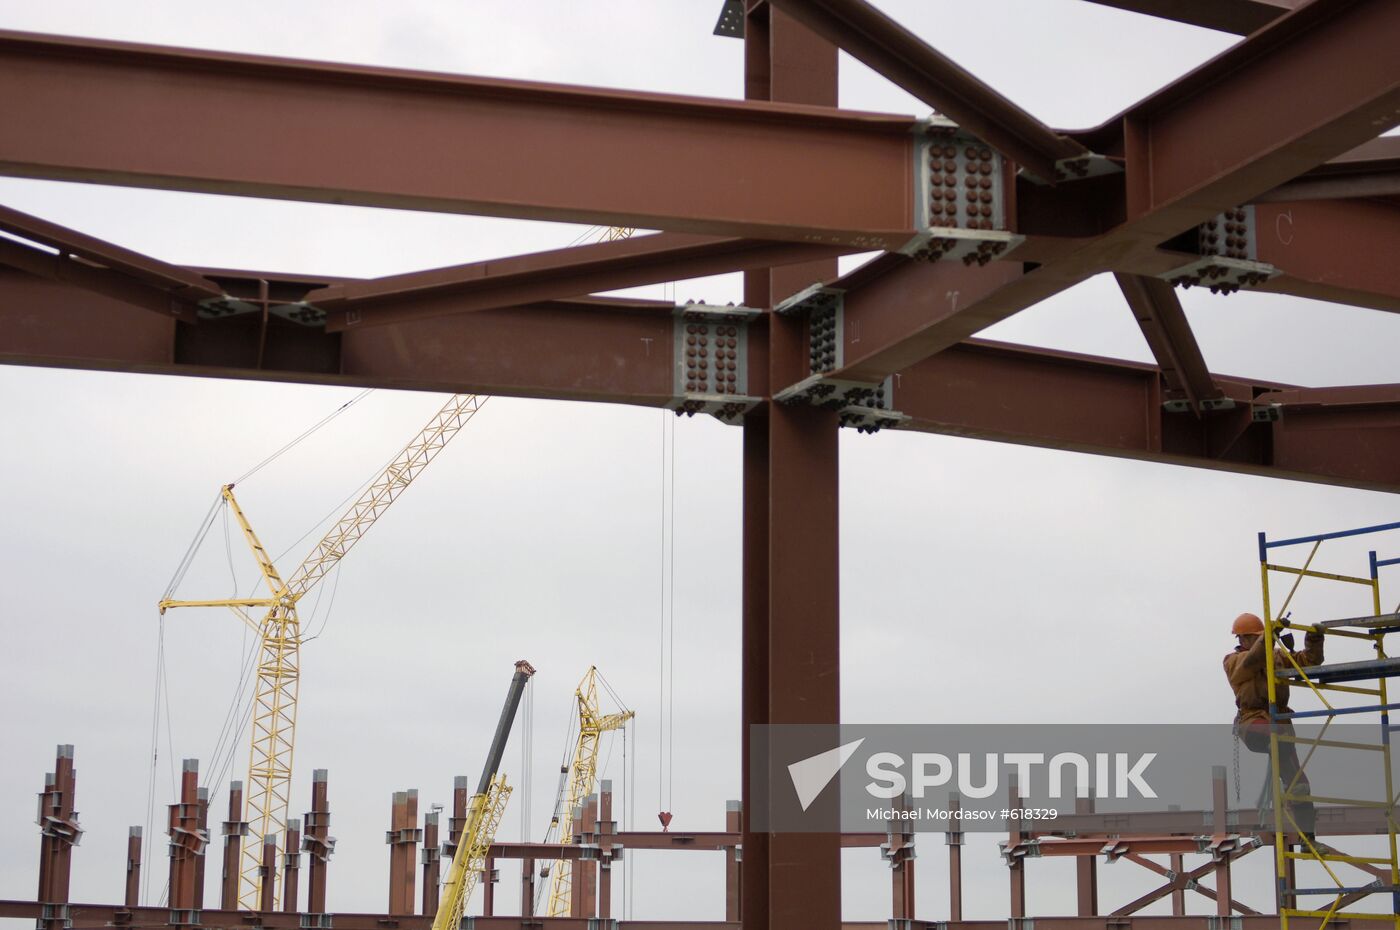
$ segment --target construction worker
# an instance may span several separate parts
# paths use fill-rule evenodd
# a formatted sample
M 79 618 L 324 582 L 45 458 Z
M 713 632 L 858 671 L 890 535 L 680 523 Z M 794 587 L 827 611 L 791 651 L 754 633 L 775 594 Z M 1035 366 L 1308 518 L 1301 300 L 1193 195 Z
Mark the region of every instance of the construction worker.
M 1260 617 L 1251 613 L 1242 613 L 1233 621 L 1232 632 L 1238 640 L 1238 646 L 1223 658 L 1223 667 L 1235 696 L 1237 711 L 1235 719 L 1236 735 L 1251 752 L 1270 753 L 1270 727 L 1264 625 Z M 1324 660 L 1324 635 L 1310 630 L 1306 635 L 1303 651 L 1295 651 L 1292 633 L 1286 633 L 1279 637 L 1282 647 L 1275 647 L 1275 670 L 1292 669 L 1289 656 L 1301 667 L 1321 665 Z M 1307 795 L 1311 793 L 1307 775 L 1301 770 L 1295 742 L 1280 740 L 1278 744 L 1279 766 L 1283 784 L 1291 795 Z M 1308 836 L 1310 843 L 1315 830 L 1315 811 L 1312 801 L 1303 801 L 1290 805 L 1300 833 Z M 1289 713 L 1289 685 L 1279 682 L 1275 686 L 1276 704 L 1279 713 Z M 1276 732 L 1281 736 L 1292 736 L 1294 731 L 1290 721 L 1278 721 Z

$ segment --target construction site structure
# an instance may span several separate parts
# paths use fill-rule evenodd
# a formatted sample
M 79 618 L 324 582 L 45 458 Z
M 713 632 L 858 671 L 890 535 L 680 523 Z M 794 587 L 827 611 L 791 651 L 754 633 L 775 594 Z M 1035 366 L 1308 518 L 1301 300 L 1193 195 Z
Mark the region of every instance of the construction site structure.
M 242 838 L 238 906 L 251 910 L 262 909 L 265 879 L 264 844 L 285 829 L 295 744 L 296 715 L 300 681 L 301 631 L 297 603 L 329 573 L 488 399 L 480 394 L 454 394 L 362 492 L 285 582 L 235 498 L 233 484 L 222 486 L 220 495 L 235 517 L 268 591 L 268 597 L 181 600 L 166 596 L 158 605 L 162 614 L 173 607 L 225 607 L 232 611 L 259 636 L 247 782 L 246 808 L 237 833 Z M 273 906 L 282 898 L 275 869 L 271 874 Z M 249 613 L 249 609 L 265 609 L 265 614 L 257 621 Z
M 636 715 L 629 709 L 603 715 L 600 709 L 596 666 L 591 666 L 574 693 L 577 732 L 570 760 L 561 767 L 560 780 L 554 809 L 544 842 L 570 844 L 576 841 L 576 828 L 583 815 L 583 806 L 595 791 L 600 740 L 603 734 L 621 729 Z M 541 867 L 541 877 L 549 877 L 549 898 L 545 916 L 577 916 L 572 907 L 573 862 L 562 857 Z
M 1384 611 L 1381 593 L 1380 568 L 1400 563 L 1400 558 L 1381 559 L 1374 549 L 1369 552 L 1367 574 L 1350 575 L 1313 569 L 1314 560 L 1325 542 L 1400 530 L 1399 522 L 1271 541 L 1262 531 L 1258 538 L 1266 643 L 1295 629 L 1335 638 L 1366 641 L 1374 650 L 1374 659 L 1301 666 L 1290 650 L 1265 649 L 1270 721 L 1270 762 L 1279 914 L 1284 930 L 1297 925 L 1298 918 L 1320 919 L 1327 925 L 1342 920 L 1370 919 L 1390 921 L 1400 929 L 1400 857 L 1397 853 L 1396 799 L 1392 754 L 1392 711 L 1400 710 L 1400 704 L 1388 701 L 1388 680 L 1400 674 L 1400 658 L 1387 655 L 1386 635 L 1400 632 L 1400 613 Z M 1349 855 L 1319 841 L 1308 824 L 1299 824 L 1293 805 L 1322 803 L 1379 812 L 1386 837 L 1386 855 Z M 1289 621 L 1289 605 L 1305 578 L 1317 583 L 1363 588 L 1372 613 L 1306 624 Z M 1354 767 L 1373 769 L 1379 797 L 1339 797 L 1336 791 L 1311 787 L 1304 773 L 1319 749 L 1355 753 Z M 1326 738 L 1329 727 L 1336 721 L 1376 723 L 1374 742 Z M 1279 703 L 1279 684 L 1301 685 L 1322 704 L 1321 709 L 1291 710 Z M 1276 609 L 1270 592 L 1272 575 L 1293 576 L 1289 593 Z M 1271 561 L 1271 552 L 1307 548 L 1301 566 Z M 1288 769 L 1280 763 L 1281 746 L 1293 753 L 1306 749 L 1296 772 L 1284 781 Z M 1299 736 L 1291 724 L 1298 719 L 1322 723 L 1317 737 Z M 1321 884 L 1299 876 L 1299 864 L 1315 864 L 1329 881 Z M 1361 696 L 1366 703 L 1343 706 L 1334 702 L 1337 694 Z M 1377 895 L 1385 895 L 1389 912 L 1361 904 Z M 1367 877 L 1361 882 L 1349 876 L 1357 870 Z M 1287 663 L 1279 668 L 1280 655 Z

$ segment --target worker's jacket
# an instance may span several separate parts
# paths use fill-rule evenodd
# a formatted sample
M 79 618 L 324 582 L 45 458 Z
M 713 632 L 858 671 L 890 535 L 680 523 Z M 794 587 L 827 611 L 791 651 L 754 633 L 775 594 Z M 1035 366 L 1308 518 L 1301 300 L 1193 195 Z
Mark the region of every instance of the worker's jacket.
M 1261 635 L 1248 650 L 1240 646 L 1224 657 L 1223 664 L 1226 675 L 1234 692 L 1238 711 L 1235 720 L 1236 724 L 1246 724 L 1257 720 L 1268 721 L 1268 685 L 1266 673 L 1265 637 Z M 1290 653 L 1298 665 L 1304 668 L 1322 664 L 1324 660 L 1324 635 L 1316 632 L 1307 632 L 1304 649 Z M 1280 712 L 1289 712 L 1289 686 L 1279 682 L 1276 686 L 1277 707 Z M 1288 651 L 1282 648 L 1275 648 L 1275 672 L 1293 669 L 1287 658 Z

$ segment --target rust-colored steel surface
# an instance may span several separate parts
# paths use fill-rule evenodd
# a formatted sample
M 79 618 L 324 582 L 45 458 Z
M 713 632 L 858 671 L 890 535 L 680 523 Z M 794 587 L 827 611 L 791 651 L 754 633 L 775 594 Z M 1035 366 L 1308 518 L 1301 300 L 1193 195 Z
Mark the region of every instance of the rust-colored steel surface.
M 547 397 L 688 409 L 713 384 L 734 394 L 728 422 L 742 421 L 742 764 L 748 771 L 754 723 L 839 723 L 838 427 L 847 416 L 803 400 L 803 385 L 889 385 L 898 428 L 1400 492 L 1400 384 L 1313 389 L 1209 371 L 1172 286 L 1222 284 L 1400 312 L 1400 141 L 1377 137 L 1400 122 L 1400 3 L 1388 0 L 1095 0 L 1249 37 L 1095 129 L 1050 129 L 864 0 L 747 0 L 743 5 L 745 101 L 707 100 L 0 32 L 0 175 L 660 229 L 661 234 L 365 281 L 177 267 L 0 206 L 0 244 L 0 363 Z M 892 917 L 916 930 L 911 836 L 890 834 L 793 836 L 755 831 L 748 815 L 764 804 L 747 778 L 723 833 L 613 833 L 609 797 L 589 800 L 580 844 L 495 844 L 490 859 L 523 859 L 521 914 L 531 915 L 536 861 L 575 859 L 574 915 L 538 923 L 568 930 L 611 916 L 611 860 L 616 848 L 724 850 L 727 923 L 755 930 L 855 928 L 840 919 L 840 848 L 884 844 L 892 869 Z M 1267 830 L 1266 816 L 1247 810 L 1227 825 L 1223 774 L 1216 773 L 1214 811 L 1099 815 L 1086 806 L 1041 833 L 1018 826 L 1008 840 L 1010 916 L 1028 921 L 1025 883 L 1032 853 L 1075 857 L 1077 917 L 1033 917 L 1036 928 L 1185 928 L 1188 891 L 1211 897 L 1217 917 L 1249 930 L 1277 925 L 1231 897 L 1231 863 L 1263 844 L 1243 844 L 1194 869 L 1184 864 L 1198 837 Z M 0 903 L 0 915 L 40 919 L 44 928 L 189 924 L 199 907 L 207 813 L 190 760 L 171 819 L 170 908 L 136 908 L 140 836 L 129 849 L 126 908 L 68 904 L 68 849 L 75 834 L 70 753 L 46 784 L 38 901 Z M 1113 272 L 1158 364 L 1144 365 L 980 341 L 973 334 L 1097 274 Z M 978 182 L 946 152 L 936 169 L 927 149 L 952 131 L 940 122 L 836 110 L 838 46 L 954 119 L 990 159 Z M 388 915 L 334 914 L 335 930 L 425 930 L 435 903 L 436 860 L 424 862 L 423 917 L 413 916 L 417 801 L 404 792 L 392 807 Z M 296 915 L 296 843 L 288 832 L 285 913 L 258 915 L 267 930 L 329 927 L 325 869 L 331 850 L 324 770 L 316 773 L 305 832 L 310 916 Z M 745 307 L 730 310 L 588 296 L 598 290 L 744 271 Z M 997 251 L 943 262 L 949 202 L 980 203 L 998 189 Z M 1166 881 L 1103 917 L 1093 855 L 1112 842 L 1113 854 Z M 702 379 L 682 328 L 719 315 L 748 369 Z M 950 930 L 1005 925 L 963 919 L 962 834 L 949 828 Z M 1366 811 L 1321 810 L 1318 831 L 1342 836 L 1384 832 Z M 780 301 L 817 283 L 833 314 L 818 346 L 818 301 L 776 314 Z M 257 125 L 297 145 L 228 146 L 227 125 Z M 477 928 L 518 927 L 521 917 L 497 917 L 492 883 Z M 467 782 L 457 781 L 446 849 L 459 841 Z M 839 277 L 835 257 L 867 249 L 885 254 Z M 234 793 L 224 833 L 236 865 L 241 799 Z M 245 926 L 246 915 L 205 909 L 203 927 Z M 273 910 L 275 845 L 264 869 L 263 912 Z M 1172 916 L 1140 913 L 1169 897 Z
M 324 202 L 602 224 L 718 235 L 808 239 L 896 249 L 914 235 L 911 122 L 908 118 L 617 91 L 588 91 L 562 86 L 145 46 L 0 31 L 0 124 L 25 128 L 0 135 L 0 172 L 20 176 Z M 229 146 L 226 127 L 254 124 L 296 134 L 297 145 Z

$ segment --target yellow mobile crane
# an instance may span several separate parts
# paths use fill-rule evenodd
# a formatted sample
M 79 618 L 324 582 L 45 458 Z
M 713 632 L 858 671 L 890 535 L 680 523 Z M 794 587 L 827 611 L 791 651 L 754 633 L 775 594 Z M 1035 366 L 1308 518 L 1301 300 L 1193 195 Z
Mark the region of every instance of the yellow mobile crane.
M 263 838 L 271 833 L 284 833 L 292 766 L 299 680 L 300 629 L 296 604 L 346 555 L 378 518 L 489 398 L 478 395 L 454 395 L 378 476 L 327 533 L 285 583 L 235 499 L 233 484 L 222 487 L 221 496 L 234 514 L 269 591 L 269 597 L 190 601 L 165 598 L 158 605 L 161 612 L 174 607 L 228 607 L 260 636 L 255 688 L 245 816 L 249 838 L 243 842 L 240 860 L 239 907 L 258 910 Z M 257 607 L 267 612 L 257 621 L 247 611 Z M 273 895 L 280 909 L 281 890 L 279 882 Z
M 635 714 L 630 710 L 605 715 L 600 712 L 597 684 L 597 670 L 595 665 L 589 669 L 576 690 L 575 697 L 579 728 L 571 763 L 561 768 L 561 778 L 554 811 L 544 843 L 572 843 L 575 811 L 595 789 L 600 738 L 602 734 L 622 728 Z M 547 867 L 542 873 L 551 877 L 547 917 L 569 916 L 572 898 L 572 862 L 561 858 L 552 863 L 552 873 Z
M 486 865 L 486 859 L 512 790 L 498 770 L 524 688 L 536 669 L 522 659 L 515 664 L 515 671 L 476 791 L 469 801 L 466 818 L 443 889 L 442 897 L 431 930 L 459 930 L 467 902 Z

